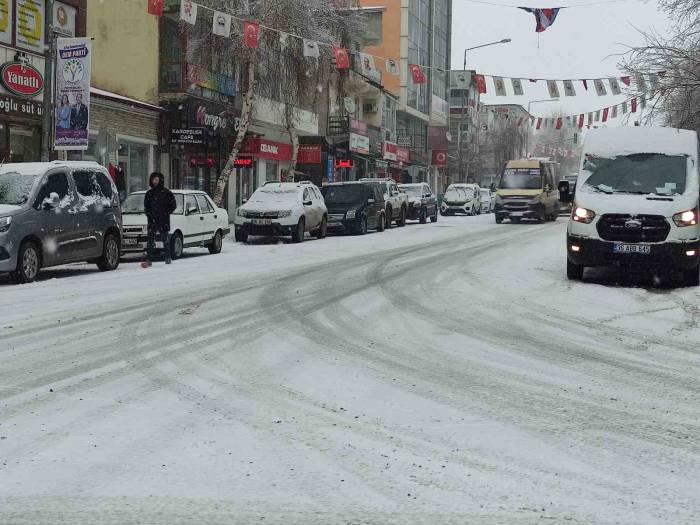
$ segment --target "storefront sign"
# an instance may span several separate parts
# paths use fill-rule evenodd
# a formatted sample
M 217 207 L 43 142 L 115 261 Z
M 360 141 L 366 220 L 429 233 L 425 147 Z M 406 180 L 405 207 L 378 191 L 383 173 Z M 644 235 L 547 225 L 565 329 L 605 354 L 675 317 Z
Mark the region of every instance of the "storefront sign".
M 337 159 L 336 162 L 336 167 L 339 168 L 352 168 L 353 166 L 353 161 L 350 159 Z
M 432 152 L 432 158 L 431 165 L 436 166 L 442 167 L 447 166 L 448 162 L 448 150 L 434 149 Z
M 0 81 L 5 88 L 12 94 L 22 97 L 33 97 L 41 93 L 44 87 L 44 82 L 42 74 L 35 68 L 30 65 L 17 62 L 5 63 L 0 70 Z
M 0 97 L 0 115 L 4 115 L 35 118 L 40 118 L 43 114 L 43 106 L 41 103 L 31 100 L 19 99 L 9 96 Z
M 349 121 L 349 125 L 351 130 L 361 134 L 367 134 L 367 124 L 364 122 L 350 117 Z
M 13 12 L 11 0 L 0 0 L 0 43 L 11 44 L 12 42 Z
M 400 162 L 405 163 L 409 163 L 410 161 L 410 152 L 409 150 L 405 148 L 397 147 L 396 154 L 397 160 Z
M 44 0 L 16 0 L 16 29 L 15 34 L 17 47 L 33 51 L 42 54 L 44 53 L 44 16 L 45 4 Z
M 321 145 L 303 144 L 304 145 L 299 145 L 297 162 L 300 164 L 321 164 L 322 150 Z
M 397 139 L 397 145 L 401 147 L 408 148 L 414 147 L 413 146 L 413 137 L 411 136 L 398 136 Z
M 392 161 L 397 162 L 397 151 L 398 147 L 396 143 L 385 141 L 383 148 L 383 156 L 384 160 Z
M 203 145 L 206 141 L 206 130 L 203 128 L 192 128 L 190 129 L 171 129 L 170 136 L 171 143 L 176 144 Z
M 55 131 L 54 150 L 84 150 L 88 149 L 89 131 L 91 64 L 91 38 L 57 38 L 56 86 Z
M 234 161 L 234 167 L 251 167 L 253 164 L 253 158 L 249 157 L 237 157 Z
M 53 8 L 54 14 L 53 18 L 55 31 L 62 36 L 69 37 L 74 37 L 76 32 L 76 8 L 61 2 L 56 1 Z
M 231 135 L 237 132 L 240 122 L 240 117 L 229 111 L 225 105 L 202 101 L 193 97 L 188 105 L 188 126 L 193 128 L 198 127 L 203 127 L 216 134 L 226 136 Z
M 349 149 L 354 152 L 367 155 L 369 154 L 370 142 L 368 137 L 351 132 L 349 136 Z
M 292 145 L 270 141 L 260 138 L 249 138 L 244 143 L 241 152 L 251 156 L 266 159 L 282 161 L 289 161 L 292 157 Z

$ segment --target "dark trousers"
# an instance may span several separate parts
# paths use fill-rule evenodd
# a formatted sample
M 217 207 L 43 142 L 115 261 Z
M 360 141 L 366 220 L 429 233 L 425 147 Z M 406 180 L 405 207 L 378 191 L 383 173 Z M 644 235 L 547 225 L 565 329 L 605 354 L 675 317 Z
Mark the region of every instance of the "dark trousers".
M 167 259 L 171 259 L 172 255 L 171 237 L 168 231 L 162 231 L 154 227 L 149 227 L 147 237 L 147 250 L 146 252 L 147 260 L 152 262 L 154 259 L 156 250 L 155 245 L 157 240 L 163 242 L 165 258 Z

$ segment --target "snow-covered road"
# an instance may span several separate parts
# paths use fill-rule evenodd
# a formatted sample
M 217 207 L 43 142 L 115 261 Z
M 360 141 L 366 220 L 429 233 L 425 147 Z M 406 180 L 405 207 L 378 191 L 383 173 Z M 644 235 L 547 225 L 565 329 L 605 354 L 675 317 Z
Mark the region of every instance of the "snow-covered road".
M 228 242 L 221 256 L 194 254 L 172 264 L 143 271 L 134 261 L 107 275 L 81 265 L 45 271 L 43 281 L 17 288 L 0 276 L 0 524 L 352 523 L 659 523 L 688 524 L 700 521 L 700 292 L 693 289 L 670 290 L 616 285 L 609 274 L 591 274 L 584 283 L 569 284 L 564 274 L 564 220 L 546 225 L 494 225 L 493 216 L 441 218 L 437 224 L 413 225 L 363 237 L 331 238 L 297 245 L 260 242 L 246 247 Z

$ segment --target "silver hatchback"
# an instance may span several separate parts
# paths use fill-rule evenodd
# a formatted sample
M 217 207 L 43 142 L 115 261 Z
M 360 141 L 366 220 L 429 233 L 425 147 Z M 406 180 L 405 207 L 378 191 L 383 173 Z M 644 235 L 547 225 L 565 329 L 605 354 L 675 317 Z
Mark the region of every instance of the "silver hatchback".
M 17 283 L 27 283 L 35 280 L 41 268 L 75 262 L 94 262 L 103 272 L 118 268 L 122 233 L 120 204 L 117 190 L 106 169 L 95 162 L 55 162 L 6 164 L 0 167 L 0 272 L 10 272 Z

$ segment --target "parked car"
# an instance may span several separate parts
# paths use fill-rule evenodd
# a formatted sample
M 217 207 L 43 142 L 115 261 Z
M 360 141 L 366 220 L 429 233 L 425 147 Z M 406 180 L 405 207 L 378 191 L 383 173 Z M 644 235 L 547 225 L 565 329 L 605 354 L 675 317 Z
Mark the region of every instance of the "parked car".
M 438 218 L 438 206 L 436 197 L 427 183 L 399 184 L 399 188 L 407 194 L 409 201 L 409 205 L 407 219 L 412 220 L 418 220 L 423 224 L 427 222 L 428 216 L 432 222 L 437 222 Z
M 372 182 L 346 182 L 326 184 L 321 190 L 327 206 L 329 219 L 328 226 L 331 231 L 351 233 L 365 235 L 369 229 L 375 229 L 379 232 L 384 231 L 386 223 L 384 193 L 380 185 Z
M 567 275 L 570 280 L 582 279 L 585 267 L 605 266 L 644 267 L 681 273 L 686 286 L 698 286 L 700 281 L 700 219 L 698 215 L 699 175 L 698 134 L 693 130 L 626 126 L 591 130 L 585 138 L 580 171 L 571 215 L 567 230 Z M 563 201 L 569 195 L 570 183 L 565 180 L 558 184 Z
M 229 219 L 227 211 L 216 206 L 213 201 L 205 192 L 192 190 L 172 190 L 178 207 L 171 215 L 171 244 L 169 248 L 173 259 L 181 258 L 185 248 L 198 247 L 206 247 L 212 255 L 221 253 L 224 237 L 230 233 Z M 129 194 L 122 207 L 123 231 L 122 254 L 143 253 L 147 246 L 147 219 L 144 208 L 145 190 Z
M 293 242 L 302 243 L 307 232 L 319 239 L 326 238 L 328 222 L 328 212 L 321 192 L 314 184 L 308 181 L 299 182 L 269 182 L 257 189 L 246 203 L 238 208 L 235 217 L 235 239 L 239 242 L 246 242 L 249 236 L 291 236 Z
M 385 206 L 386 228 L 390 229 L 393 221 L 400 227 L 405 226 L 408 206 L 408 198 L 406 194 L 400 191 L 398 186 L 394 179 L 389 178 L 377 179 L 372 179 L 369 178 L 360 180 L 364 182 L 374 182 L 379 184 L 384 192 Z
M 481 213 L 485 213 L 488 214 L 493 212 L 495 208 L 495 193 L 492 193 L 490 189 L 486 188 L 480 188 L 481 206 Z
M 531 219 L 541 222 L 557 220 L 559 209 L 559 197 L 557 193 L 556 164 L 547 159 L 530 158 L 530 159 L 513 160 L 508 162 L 500 180 L 498 187 L 495 214 L 496 223 L 500 224 L 506 218 L 513 222 L 518 222 L 524 219 Z
M 481 198 L 480 189 L 478 185 L 470 183 L 457 183 L 449 185 L 444 195 L 441 207 L 441 213 L 444 215 L 453 215 L 456 213 L 462 213 L 470 215 L 476 215 L 481 213 Z
M 119 254 L 122 236 L 119 196 L 114 183 L 105 168 L 93 162 L 56 162 L 6 164 L 0 167 L 0 272 L 10 272 L 16 283 L 28 283 L 35 280 L 41 268 L 75 262 L 95 262 L 101 271 L 115 270 L 119 264 Z

